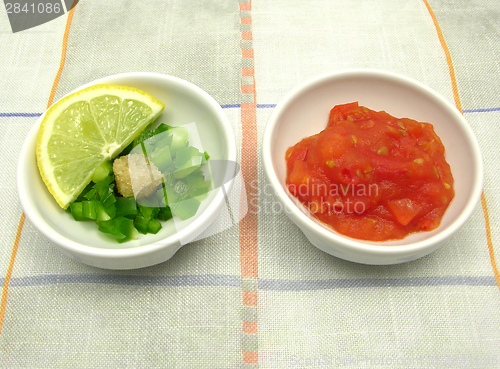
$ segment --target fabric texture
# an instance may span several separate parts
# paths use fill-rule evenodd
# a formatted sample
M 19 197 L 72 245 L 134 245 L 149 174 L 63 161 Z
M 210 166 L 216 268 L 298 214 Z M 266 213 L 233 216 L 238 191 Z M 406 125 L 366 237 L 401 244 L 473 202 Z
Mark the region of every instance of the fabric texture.
M 0 210 L 0 368 L 337 368 L 393 367 L 398 368 L 500 368 L 500 278 L 497 265 L 500 259 L 500 190 L 499 186 L 500 160 L 497 139 L 500 134 L 500 27 L 500 2 L 491 0 L 327 1 L 242 0 L 206 1 L 153 0 L 146 2 L 82 0 L 67 14 L 36 27 L 12 34 L 7 13 L 0 10 L 0 159 L 0 185 L 4 203 Z M 248 199 L 248 213 L 240 222 L 222 232 L 185 245 L 167 262 L 147 268 L 127 271 L 104 270 L 84 265 L 65 256 L 24 218 L 16 190 L 17 160 L 26 135 L 47 106 L 81 85 L 109 75 L 134 71 L 155 72 L 177 76 L 198 85 L 220 103 L 235 133 L 242 180 L 238 189 Z M 461 109 L 480 143 L 485 167 L 484 195 L 469 221 L 437 251 L 413 262 L 390 266 L 367 266 L 338 259 L 315 248 L 278 207 L 264 179 L 261 155 L 262 136 L 273 107 L 294 87 L 313 76 L 348 68 L 374 68 L 400 73 L 428 85 Z

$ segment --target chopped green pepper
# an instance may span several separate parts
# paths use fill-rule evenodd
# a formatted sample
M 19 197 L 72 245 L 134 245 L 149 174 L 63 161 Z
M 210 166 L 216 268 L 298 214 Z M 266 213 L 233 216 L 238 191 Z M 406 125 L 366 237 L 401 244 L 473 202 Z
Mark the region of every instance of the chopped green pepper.
M 157 234 L 162 227 L 160 222 L 159 221 L 155 219 L 151 219 L 148 223 L 148 233 Z
M 195 215 L 200 205 L 200 201 L 195 198 L 189 198 L 185 200 L 176 204 L 173 208 L 171 208 L 172 212 L 182 220 L 185 220 L 190 218 Z
M 195 215 L 199 208 L 200 204 L 199 198 L 209 192 L 211 188 L 211 181 L 206 181 L 204 172 L 199 168 L 210 158 L 207 152 L 201 152 L 196 148 L 188 145 L 188 130 L 184 127 L 171 127 L 165 124 L 160 124 L 157 128 L 144 131 L 120 154 L 125 155 L 134 150 L 144 154 L 162 173 L 164 177 L 161 188 L 147 198 L 137 200 L 133 197 L 120 197 L 117 191 L 111 162 L 104 162 L 93 173 L 92 180 L 67 210 L 76 221 L 95 220 L 99 230 L 120 242 L 138 238 L 138 234 L 158 233 L 162 227 L 161 221 L 167 221 L 175 215 L 182 220 L 188 219 Z
M 112 164 L 110 161 L 106 161 L 96 168 L 93 174 L 92 179 L 93 182 L 96 183 L 103 180 L 109 175 L 112 170 Z
M 139 215 L 135 218 L 134 223 L 135 227 L 138 231 L 139 232 L 143 234 L 147 234 L 148 232 L 148 227 L 149 221 L 144 218 L 143 216 Z

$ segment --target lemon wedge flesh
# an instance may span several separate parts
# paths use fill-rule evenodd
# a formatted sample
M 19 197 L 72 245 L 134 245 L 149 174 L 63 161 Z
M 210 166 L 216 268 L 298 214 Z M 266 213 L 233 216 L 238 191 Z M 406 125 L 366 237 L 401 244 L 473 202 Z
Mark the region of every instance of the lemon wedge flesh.
M 99 84 L 80 90 L 60 100 L 47 111 L 41 123 L 36 146 L 37 163 L 42 178 L 50 192 L 61 207 L 65 209 L 74 201 L 90 181 L 96 168 L 104 162 L 113 159 L 149 125 L 157 119 L 164 109 L 165 105 L 151 95 L 136 88 L 107 84 Z

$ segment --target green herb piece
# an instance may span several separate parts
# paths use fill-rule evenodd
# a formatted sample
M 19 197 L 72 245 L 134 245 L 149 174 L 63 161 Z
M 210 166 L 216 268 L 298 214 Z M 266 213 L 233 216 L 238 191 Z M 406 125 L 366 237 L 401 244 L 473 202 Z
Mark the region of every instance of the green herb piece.
M 142 151 L 142 153 L 146 156 L 148 156 L 148 153 L 152 153 L 154 149 L 156 147 L 146 142 L 142 142 L 140 143 Z
M 174 178 L 179 179 L 183 178 L 187 176 L 193 172 L 201 166 L 203 160 L 201 156 L 192 156 L 188 161 L 188 162 L 181 167 L 176 170 L 173 174 Z
M 157 219 L 164 221 L 166 221 L 172 218 L 173 216 L 170 207 L 166 206 L 167 207 L 163 207 L 159 208 L 159 213 L 158 211 Z
M 84 218 L 96 220 L 97 218 L 96 207 L 97 201 L 93 200 L 88 200 L 90 201 L 82 201 L 82 217 Z
M 96 219 L 102 221 L 106 221 L 111 219 L 112 218 L 111 216 L 101 202 L 97 202 L 96 205 Z M 114 216 L 116 214 L 113 214 L 113 218 Z
M 110 218 L 115 218 L 116 216 L 116 208 L 115 203 L 109 204 L 111 205 L 105 206 L 103 203 L 103 208 L 105 212 L 109 215 Z
M 116 198 L 114 194 L 114 191 L 111 190 L 100 200 L 103 206 L 106 208 L 112 205 L 116 202 Z
M 91 189 L 91 190 L 86 193 L 83 197 L 84 199 L 91 200 L 95 200 L 96 198 L 96 192 L 94 188 Z M 79 201 L 83 201 L 83 198 L 82 200 Z
M 148 233 L 157 234 L 162 227 L 161 223 L 158 220 L 154 219 L 150 219 L 148 223 Z
M 172 155 L 175 155 L 177 151 L 188 146 L 188 132 L 186 128 L 182 127 L 175 127 L 168 130 L 168 135 L 172 136 L 172 141 L 170 145 L 170 151 Z
M 189 146 L 184 148 L 177 151 L 175 158 L 175 162 L 174 164 L 177 169 L 184 167 L 190 160 L 191 158 L 195 156 L 200 156 L 200 158 L 202 154 L 195 148 L 191 146 Z
M 162 137 L 158 137 L 158 140 L 154 142 L 155 147 L 155 151 L 157 149 L 160 149 L 164 147 L 170 147 L 172 143 L 173 137 L 173 135 L 163 134 L 160 136 Z
M 147 140 L 149 144 L 154 144 L 155 140 L 154 136 L 156 136 L 161 133 L 169 130 L 173 128 L 165 124 L 160 124 L 157 128 L 150 130 L 146 130 L 141 133 L 133 142 L 133 147 L 139 145 L 143 142 Z
M 170 148 L 167 146 L 163 146 L 165 147 L 158 148 L 153 151 L 149 156 L 149 158 L 158 169 L 161 173 L 166 171 L 171 167 L 173 163 L 170 151 Z
M 121 225 L 123 222 L 122 223 L 121 219 L 130 220 L 128 219 L 123 217 L 105 221 L 98 221 L 96 222 L 98 226 L 98 230 L 114 238 L 118 241 L 120 242 L 121 240 L 125 239 L 125 235 L 121 230 Z
M 109 201 L 114 202 L 111 198 L 111 200 L 107 199 L 112 195 L 114 195 L 114 189 L 115 185 L 114 180 L 114 175 L 110 175 L 95 184 L 93 189 L 95 192 L 95 199 L 101 201 Z
M 135 239 L 138 239 L 138 232 L 134 225 L 134 221 L 125 217 L 122 216 L 106 221 L 96 221 L 100 231 L 107 234 L 116 239 L 120 243 Z
M 160 209 L 159 207 L 151 207 L 140 205 L 138 205 L 140 213 L 144 219 L 148 221 L 156 218 Z
M 189 186 L 191 186 L 196 183 L 200 182 L 205 181 L 205 176 L 201 169 L 198 168 L 190 174 L 183 179 L 185 183 Z
M 96 168 L 94 172 L 92 177 L 92 181 L 95 183 L 104 180 L 112 171 L 112 164 L 110 161 L 106 161 Z
M 144 218 L 143 216 L 139 215 L 134 219 L 134 223 L 135 227 L 138 231 L 139 232 L 143 234 L 147 234 L 148 233 L 148 229 L 149 221 Z
M 211 187 L 211 182 L 209 181 L 201 181 L 203 182 L 198 182 L 191 185 L 188 192 L 191 197 L 201 196 L 206 194 L 210 191 Z
M 157 208 L 161 206 L 162 206 L 163 202 L 162 203 L 163 197 L 165 195 L 161 194 L 154 193 L 147 198 L 143 198 L 138 200 L 137 201 L 139 208 L 143 207 L 148 208 Z
M 85 198 L 86 198 L 87 193 L 93 189 L 94 183 L 92 182 L 90 182 L 85 188 L 75 201 L 81 201 Z
M 137 214 L 137 204 L 135 199 L 132 195 L 131 197 L 120 197 L 116 198 L 116 204 L 115 202 L 116 210 L 116 215 L 117 217 L 124 216 L 133 216 Z
M 88 218 L 83 217 L 82 212 L 82 207 L 83 209 L 82 202 L 74 202 L 72 203 L 71 203 L 69 208 L 71 212 L 71 214 L 76 221 L 81 221 L 88 220 Z
M 159 190 L 158 189 L 157 195 L 162 196 L 163 196 L 162 204 L 166 206 L 172 205 L 179 201 L 180 197 L 174 190 L 174 189 L 169 186 L 166 186 Z
M 183 201 L 178 203 L 172 208 L 171 209 L 172 212 L 182 220 L 185 220 L 190 218 L 195 215 L 200 205 L 200 201 L 195 198 L 187 198 L 187 199 Z
M 145 130 L 125 148 L 120 154 L 121 156 L 128 155 L 133 149 L 135 147 L 145 141 L 150 139 L 155 136 L 172 128 L 172 127 L 169 126 L 165 124 L 160 124 L 157 128 L 150 130 L 149 129 Z

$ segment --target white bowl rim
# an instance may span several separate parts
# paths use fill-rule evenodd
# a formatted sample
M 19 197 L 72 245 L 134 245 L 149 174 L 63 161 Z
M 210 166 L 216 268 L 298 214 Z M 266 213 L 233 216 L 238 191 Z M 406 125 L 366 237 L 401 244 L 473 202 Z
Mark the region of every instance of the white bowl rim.
M 365 254 L 377 254 L 381 256 L 403 256 L 418 251 L 431 250 L 439 244 L 454 234 L 470 218 L 482 194 L 484 172 L 482 158 L 478 142 L 471 127 L 461 112 L 450 102 L 434 90 L 422 83 L 404 75 L 380 69 L 364 68 L 352 68 L 326 73 L 312 78 L 300 84 L 287 93 L 283 99 L 278 103 L 269 118 L 263 136 L 263 143 L 262 150 L 264 173 L 272 188 L 275 196 L 283 205 L 288 214 L 300 228 L 305 227 L 312 233 L 316 234 L 340 247 Z M 272 160 L 272 136 L 280 117 L 291 102 L 296 98 L 319 83 L 340 78 L 367 78 L 365 77 L 380 78 L 405 84 L 432 98 L 440 103 L 455 119 L 467 134 L 466 138 L 470 146 L 476 171 L 470 197 L 460 215 L 446 228 L 427 239 L 405 245 L 377 245 L 369 241 L 356 240 L 320 226 L 297 207 L 285 192 L 276 174 Z
M 50 226 L 42 227 L 37 227 L 38 224 L 47 224 L 44 219 L 38 216 L 38 212 L 35 208 L 22 194 L 29 191 L 29 186 L 24 174 L 22 164 L 26 161 L 29 149 L 28 141 L 31 136 L 37 134 L 40 124 L 44 117 L 46 112 L 38 118 L 28 134 L 21 149 L 16 176 L 18 193 L 22 209 L 29 220 L 45 237 L 72 255 L 103 259 L 121 260 L 147 256 L 172 245 L 180 247 L 179 240 L 184 239 L 192 240 L 214 220 L 226 200 L 220 190 L 212 200 L 213 205 L 207 208 L 197 219 L 197 227 L 186 227 L 178 233 L 171 235 L 164 239 L 150 244 L 127 248 L 102 248 L 84 245 L 67 238 L 55 231 Z M 77 91 L 95 84 L 108 83 L 107 80 L 131 77 L 151 77 L 165 79 L 174 84 L 182 86 L 204 100 L 212 109 L 221 125 L 222 131 L 227 144 L 227 160 L 237 161 L 236 144 L 232 128 L 227 117 L 216 100 L 201 88 L 190 82 L 175 76 L 152 72 L 127 72 L 118 74 L 106 76 L 78 87 L 62 97 L 59 100 Z M 231 188 L 233 180 L 226 184 L 227 192 Z

